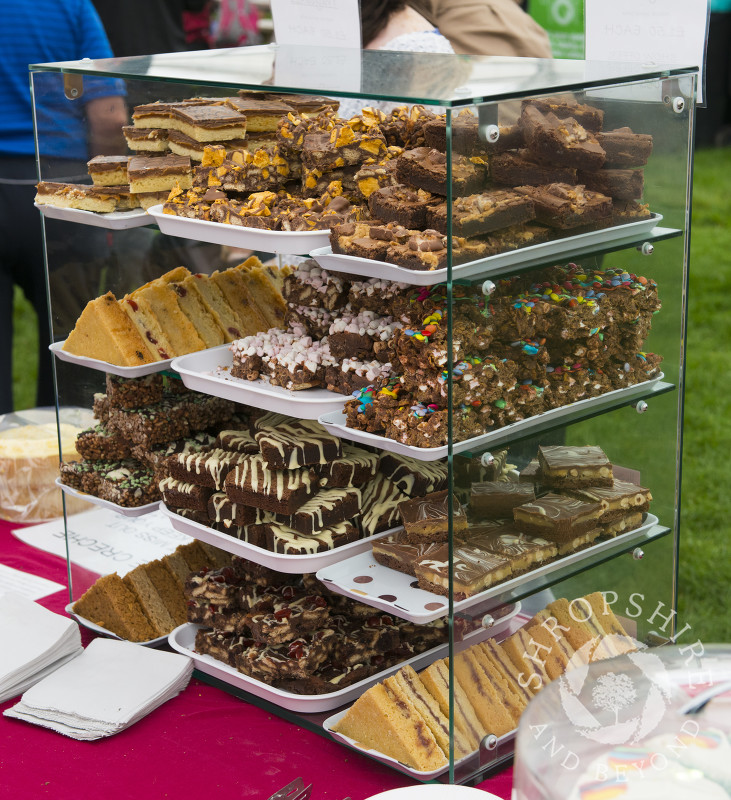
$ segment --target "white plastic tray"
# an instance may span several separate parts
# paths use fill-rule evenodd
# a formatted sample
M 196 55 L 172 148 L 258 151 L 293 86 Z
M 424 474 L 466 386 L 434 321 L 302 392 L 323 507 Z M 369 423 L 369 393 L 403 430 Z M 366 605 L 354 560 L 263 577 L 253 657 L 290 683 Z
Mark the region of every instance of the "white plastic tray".
M 448 598 L 418 588 L 414 577 L 379 564 L 369 550 L 317 571 L 317 578 L 331 590 L 412 622 L 422 624 L 446 615 L 449 611 Z M 454 613 L 461 612 L 517 588 L 526 581 L 546 577 L 579 561 L 590 560 L 604 551 L 618 546 L 625 537 L 634 538 L 658 523 L 658 517 L 646 512 L 643 523 L 640 527 L 541 565 L 527 573 L 500 583 L 480 593 L 453 604 Z
M 349 397 L 323 389 L 311 389 L 292 391 L 271 384 L 261 379 L 253 381 L 233 377 L 230 372 L 234 357 L 227 344 L 172 359 L 171 367 L 180 374 L 184 384 L 191 389 L 233 401 L 303 419 L 317 419 L 320 415 L 340 410 Z
M 628 400 L 643 395 L 646 391 L 664 378 L 664 373 L 660 373 L 655 378 L 626 388 L 610 391 L 596 397 L 589 398 L 547 411 L 473 438 L 453 443 L 452 452 L 456 454 L 478 448 L 502 444 L 519 435 L 525 435 L 549 422 L 559 421 L 573 416 L 576 412 L 591 409 L 599 409 L 613 405 L 620 399 Z M 432 461 L 447 457 L 448 453 L 448 444 L 439 447 L 423 448 L 405 444 L 381 435 L 346 426 L 346 413 L 340 410 L 320 415 L 318 420 L 330 433 L 341 438 L 376 447 L 383 450 L 410 456 L 422 461 Z
M 64 493 L 98 506 L 112 510 L 124 516 L 131 517 L 137 517 L 157 510 L 160 504 L 159 499 L 153 502 L 142 506 L 134 507 L 128 507 L 122 506 L 90 494 L 82 492 L 62 482 L 60 478 L 56 478 L 55 483 Z
M 452 280 L 493 276 L 514 265 L 537 264 L 556 257 L 566 255 L 568 247 L 572 250 L 620 242 L 626 239 L 632 240 L 653 230 L 663 218 L 661 214 L 652 214 L 651 218 L 572 236 L 567 236 L 452 267 Z M 421 286 L 429 286 L 444 282 L 448 277 L 448 268 L 429 271 L 410 270 L 390 263 L 333 253 L 329 244 L 309 252 L 311 257 L 327 270 L 408 283 Z
M 149 208 L 147 213 L 154 218 L 163 233 L 178 237 L 241 248 L 273 253 L 300 255 L 308 254 L 312 249 L 321 248 L 329 243 L 329 229 L 313 231 L 273 231 L 180 217 L 163 213 L 163 205 L 159 204 Z
M 410 767 L 397 760 L 378 751 L 367 748 L 358 742 L 332 729 L 342 719 L 349 709 L 344 709 L 327 718 L 323 723 L 323 727 L 333 739 L 348 746 L 354 750 L 370 757 L 402 773 L 421 781 L 429 781 L 448 771 L 448 765 L 429 771 L 420 771 Z M 447 800 L 450 796 L 449 790 L 453 788 L 465 788 L 449 785 L 442 785 L 431 787 L 413 787 L 418 789 L 429 788 L 439 791 L 439 796 Z M 511 741 L 515 736 L 514 730 L 496 739 L 498 748 Z M 474 757 L 476 753 L 471 753 L 455 762 L 455 767 Z M 479 791 L 488 800 L 497 796 Z M 382 795 L 387 796 L 389 791 Z
M 155 224 L 154 220 L 150 218 L 145 210 L 141 208 L 118 212 L 100 213 L 77 209 L 65 208 L 44 204 L 33 203 L 45 217 L 116 230 L 121 230 Z
M 312 554 L 294 555 L 273 552 L 248 543 L 182 516 L 169 509 L 162 501 L 159 506 L 162 513 L 168 518 L 175 529 L 192 537 L 199 539 L 235 555 L 241 556 L 261 565 L 283 573 L 298 574 L 313 572 L 354 555 L 370 550 L 372 541 L 399 531 L 401 527 L 394 528 L 336 548 Z
M 121 366 L 84 356 L 78 356 L 63 350 L 64 340 L 49 345 L 49 350 L 60 360 L 127 378 L 136 378 L 169 369 L 172 359 L 168 359 L 130 367 Z
M 170 646 L 179 652 L 194 658 L 194 667 L 237 688 L 269 701 L 285 709 L 300 713 L 318 713 L 332 710 L 357 699 L 366 689 L 407 665 L 418 671 L 438 659 L 448 655 L 449 644 L 445 643 L 336 692 L 317 695 L 299 695 L 276 688 L 243 674 L 213 657 L 195 653 L 195 632 L 203 626 L 192 623 L 187 623 L 173 630 L 168 638 Z M 478 628 L 463 638 L 464 643 L 474 643 L 496 635 L 497 627 L 486 629 Z M 508 629 L 520 610 L 520 603 L 498 620 L 499 630 L 504 632 Z
M 73 603 L 70 603 L 65 606 L 65 611 L 82 626 L 95 633 L 122 641 L 127 641 L 111 631 L 86 619 L 73 611 Z M 133 644 L 138 644 L 142 646 L 155 647 L 168 642 L 168 636 L 162 636 L 154 639 L 142 642 L 133 642 Z

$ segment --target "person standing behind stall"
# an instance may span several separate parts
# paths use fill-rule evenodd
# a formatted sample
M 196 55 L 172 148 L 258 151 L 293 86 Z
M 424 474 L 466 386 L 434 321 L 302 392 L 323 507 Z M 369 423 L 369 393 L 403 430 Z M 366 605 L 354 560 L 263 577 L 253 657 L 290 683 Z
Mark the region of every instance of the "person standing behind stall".
M 551 58 L 552 54 L 548 35 L 520 6 L 518 0 L 409 0 L 410 4 L 440 30 L 441 34 L 450 41 L 456 53 L 463 54 Z
M 37 179 L 32 103 L 29 82 L 28 64 L 111 57 L 112 52 L 98 16 L 89 0 L 15 0 L 3 4 L 3 23 L 0 29 L 0 226 L 0 413 L 12 411 L 12 336 L 14 286 L 18 284 L 38 316 L 39 346 L 39 365 L 36 402 L 38 406 L 53 405 L 54 395 L 51 366 L 49 312 L 46 290 L 41 219 L 33 204 Z M 73 102 L 64 99 L 60 75 L 39 72 L 34 82 L 42 147 L 43 177 L 68 181 L 85 176 L 87 159 L 94 154 L 112 152 L 126 120 L 126 112 L 119 82 L 109 80 L 85 81 L 83 97 Z

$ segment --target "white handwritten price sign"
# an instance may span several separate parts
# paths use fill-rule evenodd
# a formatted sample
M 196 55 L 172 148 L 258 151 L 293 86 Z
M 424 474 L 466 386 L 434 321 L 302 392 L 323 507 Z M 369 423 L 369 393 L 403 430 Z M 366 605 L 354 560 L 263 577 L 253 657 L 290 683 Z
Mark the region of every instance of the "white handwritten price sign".
M 275 42 L 280 45 L 302 45 L 316 47 L 361 48 L 360 10 L 358 0 L 272 0 L 271 5 Z
M 643 64 L 699 66 L 698 103 L 703 103 L 703 73 L 708 16 L 708 0 L 613 0 L 610 4 L 604 0 L 585 0 L 586 59 L 592 61 L 616 61 Z

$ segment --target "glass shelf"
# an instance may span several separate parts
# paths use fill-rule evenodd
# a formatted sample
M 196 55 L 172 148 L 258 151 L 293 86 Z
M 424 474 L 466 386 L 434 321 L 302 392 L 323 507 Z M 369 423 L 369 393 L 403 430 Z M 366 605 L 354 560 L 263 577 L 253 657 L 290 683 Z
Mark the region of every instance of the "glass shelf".
M 663 79 L 695 72 L 695 67 L 491 56 L 475 56 L 292 46 L 265 45 L 252 47 L 132 57 L 33 64 L 31 70 L 193 84 L 214 87 L 264 88 L 271 91 L 328 94 L 452 107 L 458 107 L 486 100 L 502 100 L 523 97 L 529 94 L 583 89 L 610 84 L 624 84 L 656 78 Z

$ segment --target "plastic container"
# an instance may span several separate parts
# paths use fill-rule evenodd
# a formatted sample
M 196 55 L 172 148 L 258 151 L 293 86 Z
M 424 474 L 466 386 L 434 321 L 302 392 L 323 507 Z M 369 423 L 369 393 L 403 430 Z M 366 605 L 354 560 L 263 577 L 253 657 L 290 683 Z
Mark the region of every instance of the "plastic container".
M 574 668 L 547 686 L 530 702 L 521 719 L 517 737 L 513 795 L 516 800 L 600 800 L 644 798 L 695 800 L 712 800 L 731 797 L 731 646 L 697 644 L 648 649 Z M 688 713 L 687 707 L 721 691 L 700 710 Z
M 14 522 L 39 522 L 63 516 L 62 493 L 55 483 L 59 473 L 59 442 L 55 409 L 41 408 L 0 415 L 0 518 Z M 75 448 L 76 436 L 85 428 L 93 424 L 92 412 L 86 409 L 68 408 L 60 412 L 62 454 L 63 460 L 78 460 L 80 457 Z M 90 506 L 85 500 L 67 497 L 67 512 L 74 513 L 89 510 Z

